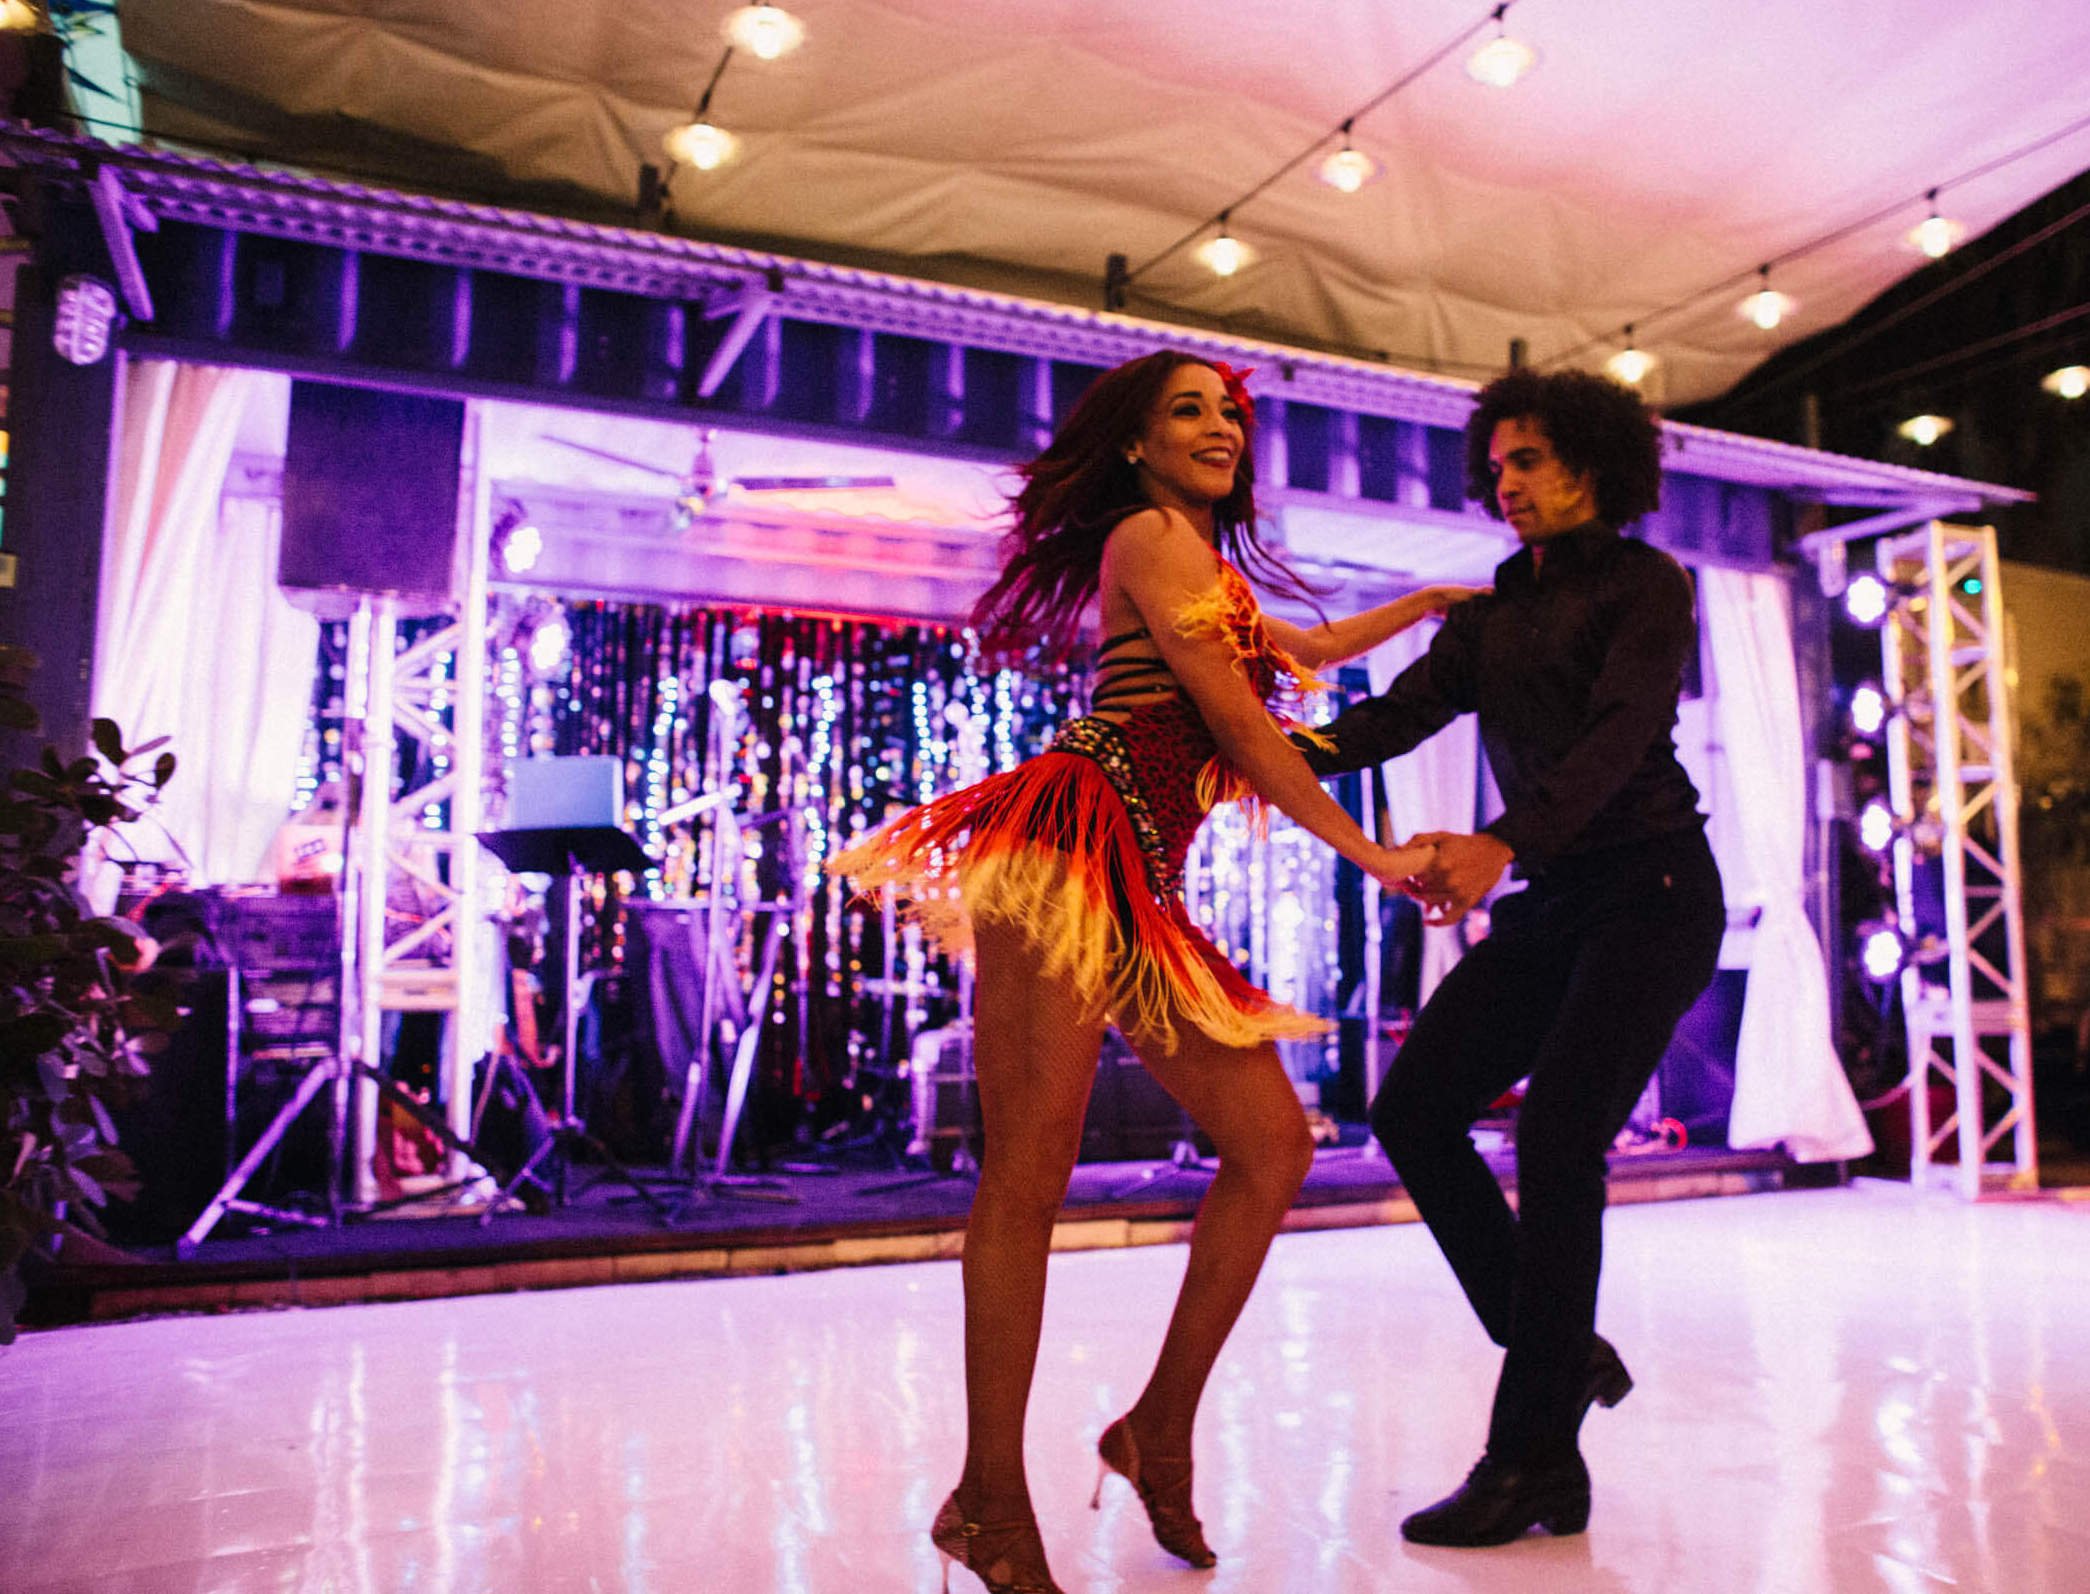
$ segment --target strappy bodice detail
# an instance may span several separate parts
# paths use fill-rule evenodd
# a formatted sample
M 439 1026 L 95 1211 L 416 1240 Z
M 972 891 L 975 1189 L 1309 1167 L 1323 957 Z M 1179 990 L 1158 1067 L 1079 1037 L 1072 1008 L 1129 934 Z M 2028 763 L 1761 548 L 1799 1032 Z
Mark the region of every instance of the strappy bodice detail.
M 1116 706 L 1123 707 L 1167 701 L 1181 694 L 1168 665 L 1157 655 L 1129 653 L 1120 650 L 1151 638 L 1151 631 L 1142 625 L 1105 639 L 1098 648 L 1091 702 L 1092 711 Z

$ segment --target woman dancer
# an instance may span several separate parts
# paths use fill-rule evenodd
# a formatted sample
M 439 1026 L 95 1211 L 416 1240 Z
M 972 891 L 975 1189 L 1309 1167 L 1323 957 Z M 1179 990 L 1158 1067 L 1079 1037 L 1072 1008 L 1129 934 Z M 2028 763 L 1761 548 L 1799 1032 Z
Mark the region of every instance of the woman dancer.
M 1327 1028 L 1252 986 L 1193 924 L 1178 893 L 1186 848 L 1213 802 L 1243 796 L 1268 802 L 1390 887 L 1421 870 L 1431 850 L 1377 846 L 1319 786 L 1271 709 L 1317 687 L 1314 667 L 1360 653 L 1467 595 L 1466 588 L 1430 588 L 1352 618 L 1303 630 L 1263 616 L 1230 555 L 1296 596 L 1299 583 L 1258 545 L 1252 490 L 1252 405 L 1237 375 L 1223 366 L 1163 350 L 1106 372 L 1081 399 L 1014 497 L 1011 558 L 974 615 L 988 641 L 1070 638 L 1099 598 L 1103 635 L 1089 714 L 1062 727 L 1048 753 L 896 818 L 829 864 L 867 889 L 892 886 L 932 935 L 977 955 L 974 1037 L 985 1152 L 963 1251 L 968 1448 L 961 1480 L 931 1527 L 940 1553 L 976 1573 L 992 1594 L 1056 1594 L 1026 1486 L 1022 1432 L 1039 1339 L 1051 1232 L 1075 1158 L 1105 1023 L 1112 1023 L 1217 1146 L 1221 1164 L 1199 1210 L 1183 1284 L 1152 1376 L 1134 1406 L 1101 1434 L 1101 1466 L 1134 1484 L 1161 1545 L 1196 1568 L 1216 1564 L 1191 1505 L 1192 1422 L 1208 1375 L 1311 1162 L 1311 1134 L 1273 1042 Z

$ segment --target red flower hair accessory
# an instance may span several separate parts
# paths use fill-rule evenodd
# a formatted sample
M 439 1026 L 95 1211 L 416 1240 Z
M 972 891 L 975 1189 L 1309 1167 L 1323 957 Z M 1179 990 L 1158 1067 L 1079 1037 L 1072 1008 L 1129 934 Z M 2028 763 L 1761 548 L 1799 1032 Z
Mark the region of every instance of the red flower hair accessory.
M 1245 385 L 1246 379 L 1253 374 L 1254 368 L 1236 369 L 1225 361 L 1213 361 L 1212 366 L 1220 376 L 1227 395 L 1241 412 L 1245 422 L 1252 426 L 1254 422 L 1255 404 Z

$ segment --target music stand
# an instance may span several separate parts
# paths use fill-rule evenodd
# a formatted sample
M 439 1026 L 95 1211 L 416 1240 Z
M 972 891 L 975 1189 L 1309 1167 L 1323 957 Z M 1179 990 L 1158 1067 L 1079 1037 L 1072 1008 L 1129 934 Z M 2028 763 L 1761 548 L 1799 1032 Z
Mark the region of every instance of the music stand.
M 611 825 L 573 825 L 511 829 L 479 833 L 477 839 L 513 873 L 533 873 L 564 877 L 567 885 L 563 933 L 562 1100 L 559 1119 L 481 1218 L 484 1223 L 533 1174 L 538 1163 L 553 1150 L 561 1151 L 554 1196 L 561 1207 L 568 1202 L 567 1169 L 571 1142 L 587 1146 L 618 1178 L 631 1187 L 664 1222 L 672 1219 L 671 1212 L 600 1139 L 592 1135 L 576 1111 L 576 1083 L 580 981 L 579 908 L 581 881 L 586 874 L 642 873 L 655 866 L 627 833 Z
M 662 826 L 684 823 L 714 809 L 712 884 L 706 907 L 699 1022 L 693 1052 L 685 1068 L 683 1094 L 669 1160 L 671 1175 L 680 1169 L 686 1152 L 691 1162 L 685 1197 L 673 1210 L 676 1220 L 701 1196 L 725 1196 L 782 1204 L 797 1204 L 799 1198 L 771 1177 L 732 1174 L 731 1158 L 769 1008 L 776 966 L 794 914 L 802 904 L 793 898 L 742 903 L 726 888 L 727 862 L 739 856 L 741 830 L 730 791 L 715 791 L 667 809 L 658 818 Z M 734 1020 L 735 1036 L 713 1170 L 704 1174 L 699 1120 L 706 1091 L 714 1032 L 724 1016 Z M 745 998 L 737 991 L 738 971 L 733 951 L 742 919 L 757 914 L 770 915 L 751 991 Z M 780 808 L 749 822 L 753 826 L 788 817 Z

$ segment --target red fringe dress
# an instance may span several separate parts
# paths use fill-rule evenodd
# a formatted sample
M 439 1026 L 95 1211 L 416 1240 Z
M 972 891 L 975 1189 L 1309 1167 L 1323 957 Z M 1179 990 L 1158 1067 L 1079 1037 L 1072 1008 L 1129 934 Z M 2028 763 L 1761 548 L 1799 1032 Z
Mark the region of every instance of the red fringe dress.
M 1178 1017 L 1228 1047 L 1319 1035 L 1331 1026 L 1274 999 L 1247 980 L 1192 921 L 1180 893 L 1185 855 L 1207 811 L 1217 802 L 1252 797 L 1242 776 L 1223 760 L 1194 705 L 1180 695 L 1130 708 L 1121 721 L 1086 715 L 1063 726 L 1047 752 L 895 818 L 828 862 L 828 871 L 850 877 L 865 891 L 893 888 L 905 913 L 948 951 L 968 950 L 974 921 L 1020 924 L 1039 953 L 1045 975 L 1068 978 L 1083 1002 L 1132 1036 L 1154 1037 L 1173 1052 Z M 1219 584 L 1177 616 L 1179 632 L 1217 636 L 1228 644 L 1262 701 L 1292 706 L 1324 684 L 1272 641 L 1246 581 L 1222 560 Z M 1278 713 L 1287 730 L 1298 722 Z

